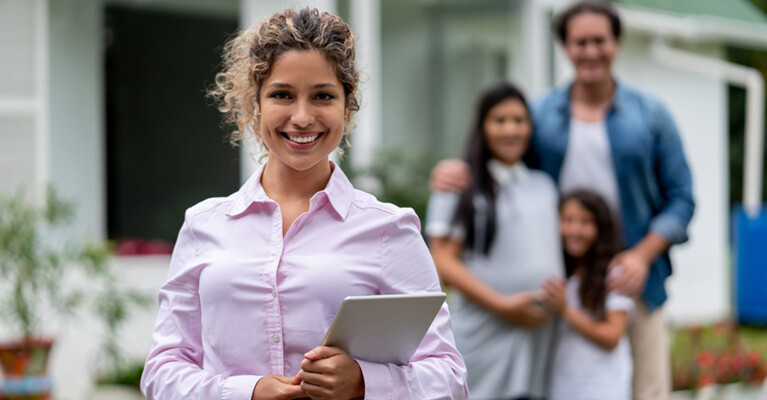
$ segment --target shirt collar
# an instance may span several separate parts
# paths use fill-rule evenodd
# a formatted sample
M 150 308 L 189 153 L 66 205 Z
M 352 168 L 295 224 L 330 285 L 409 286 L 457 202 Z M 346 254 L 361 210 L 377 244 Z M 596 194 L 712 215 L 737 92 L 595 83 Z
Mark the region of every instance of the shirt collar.
M 498 184 L 503 185 L 513 182 L 526 181 L 529 176 L 529 171 L 523 161 L 518 161 L 512 165 L 509 165 L 495 159 L 489 160 L 487 165 L 489 173 Z
M 334 211 L 343 219 L 345 219 L 351 206 L 352 200 L 354 197 L 354 188 L 339 166 L 331 162 L 331 166 L 333 170 L 329 181 L 325 189 L 314 194 L 310 200 L 310 208 L 315 209 L 321 205 L 320 202 L 326 200 L 330 203 Z M 265 192 L 260 181 L 265 165 L 264 163 L 256 172 L 252 174 L 238 192 L 233 195 L 231 205 L 227 214 L 233 217 L 245 213 L 253 204 L 274 202 Z

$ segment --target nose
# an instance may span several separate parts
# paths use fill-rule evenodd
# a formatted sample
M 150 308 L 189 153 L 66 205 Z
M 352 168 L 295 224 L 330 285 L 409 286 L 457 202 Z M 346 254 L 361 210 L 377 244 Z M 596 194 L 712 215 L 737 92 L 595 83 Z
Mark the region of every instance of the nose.
M 585 46 L 584 50 L 584 54 L 588 56 L 589 57 L 595 57 L 599 56 L 600 50 L 600 45 L 593 41 L 589 41 Z
M 291 124 L 292 124 L 298 127 L 305 128 L 311 126 L 315 121 L 315 117 L 313 108 L 309 102 L 305 101 L 298 101 L 293 112 L 290 120 Z
M 504 131 L 507 135 L 514 136 L 520 133 L 521 131 L 521 125 L 523 124 L 518 121 L 513 120 L 509 120 L 507 121 L 506 121 L 503 127 L 504 127 Z

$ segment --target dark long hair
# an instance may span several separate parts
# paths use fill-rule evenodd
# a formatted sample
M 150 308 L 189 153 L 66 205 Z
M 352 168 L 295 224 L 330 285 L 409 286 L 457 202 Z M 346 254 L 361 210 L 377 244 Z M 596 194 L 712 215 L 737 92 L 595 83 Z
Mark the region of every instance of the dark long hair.
M 604 318 L 605 312 L 605 302 L 607 293 L 606 284 L 607 269 L 610 261 L 621 249 L 621 241 L 614 217 L 605 201 L 597 194 L 588 190 L 575 190 L 563 196 L 559 203 L 560 214 L 564 204 L 571 200 L 575 201 L 592 213 L 597 227 L 597 237 L 593 245 L 581 259 L 577 260 L 564 252 L 566 271 L 568 277 L 573 275 L 577 266 L 584 266 L 579 291 L 579 296 L 583 307 L 592 312 L 600 318 Z
M 511 83 L 502 81 L 487 88 L 479 98 L 473 124 L 470 131 L 466 148 L 465 160 L 470 166 L 472 179 L 470 187 L 462 194 L 453 220 L 464 228 L 466 234 L 464 244 L 468 248 L 483 254 L 488 254 L 494 240 L 497 226 L 496 217 L 496 204 L 497 184 L 491 176 L 487 167 L 487 163 L 492 157 L 484 130 L 484 123 L 491 109 L 503 101 L 511 99 L 519 100 L 527 111 L 530 118 L 528 105 L 521 91 Z

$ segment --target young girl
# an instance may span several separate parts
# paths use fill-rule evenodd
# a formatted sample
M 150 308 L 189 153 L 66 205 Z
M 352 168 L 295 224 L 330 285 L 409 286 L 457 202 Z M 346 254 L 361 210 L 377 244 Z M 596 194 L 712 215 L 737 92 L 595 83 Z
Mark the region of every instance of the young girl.
M 553 322 L 540 300 L 540 288 L 545 279 L 552 274 L 561 276 L 563 269 L 557 223 L 557 191 L 550 177 L 543 172 L 528 169 L 522 160 L 528 148 L 532 128 L 527 104 L 519 89 L 508 83 L 502 82 L 488 88 L 480 98 L 466 153 L 472 176 L 472 184 L 465 193 L 433 193 L 429 204 L 427 226 L 432 254 L 440 276 L 444 283 L 456 289 L 451 294 L 451 309 L 457 345 L 465 359 L 468 371 L 469 389 L 472 399 L 542 399 L 546 393 L 548 360 L 554 332 Z
M 354 41 L 349 26 L 334 15 L 305 9 L 276 14 L 259 26 L 243 33 L 227 46 L 224 72 L 216 78 L 218 89 L 213 92 L 223 108 L 238 125 L 237 139 L 250 130 L 269 152 L 266 164 L 237 192 L 226 198 L 209 199 L 189 208 L 177 240 L 167 280 L 160 290 L 160 309 L 142 382 L 142 390 L 149 400 L 200 399 L 347 399 L 361 397 L 376 399 L 466 398 L 465 367 L 454 345 L 447 307 L 443 306 L 408 365 L 380 364 L 357 360 L 339 348 L 318 346 L 345 296 L 440 291 L 438 279 L 413 211 L 378 202 L 373 196 L 354 189 L 338 166 L 327 159 L 346 134 L 353 111 L 358 110 Z
M 597 195 L 590 191 L 576 190 L 564 196 L 560 203 L 560 226 L 568 280 L 554 279 L 548 280 L 543 287 L 543 299 L 562 316 L 562 320 L 558 328 L 552 368 L 552 378 L 549 400 L 587 400 L 604 399 L 627 400 L 631 398 L 632 360 L 626 330 L 628 318 L 634 304 L 632 299 L 606 290 L 608 263 L 620 249 L 620 242 L 614 219 L 606 203 Z

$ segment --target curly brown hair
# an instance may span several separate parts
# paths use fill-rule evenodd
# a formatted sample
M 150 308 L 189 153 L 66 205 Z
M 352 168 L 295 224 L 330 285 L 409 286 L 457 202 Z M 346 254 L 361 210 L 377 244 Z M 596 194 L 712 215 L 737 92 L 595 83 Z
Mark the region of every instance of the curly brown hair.
M 293 50 L 315 50 L 324 55 L 334 68 L 337 76 L 344 89 L 347 118 L 345 128 L 350 128 L 352 114 L 359 109 L 357 94 L 359 75 L 355 65 L 355 38 L 348 24 L 338 16 L 313 9 L 305 8 L 298 11 L 290 9 L 273 15 L 259 24 L 242 32 L 225 45 L 223 57 L 223 71 L 216 75 L 215 82 L 208 92 L 208 96 L 215 100 L 219 110 L 225 115 L 225 122 L 235 124 L 236 128 L 230 136 L 230 142 L 235 145 L 244 138 L 245 132 L 250 130 L 255 134 L 256 142 L 263 146 L 258 127 L 258 117 L 256 110 L 258 104 L 261 85 L 268 77 L 277 58 L 284 53 Z

